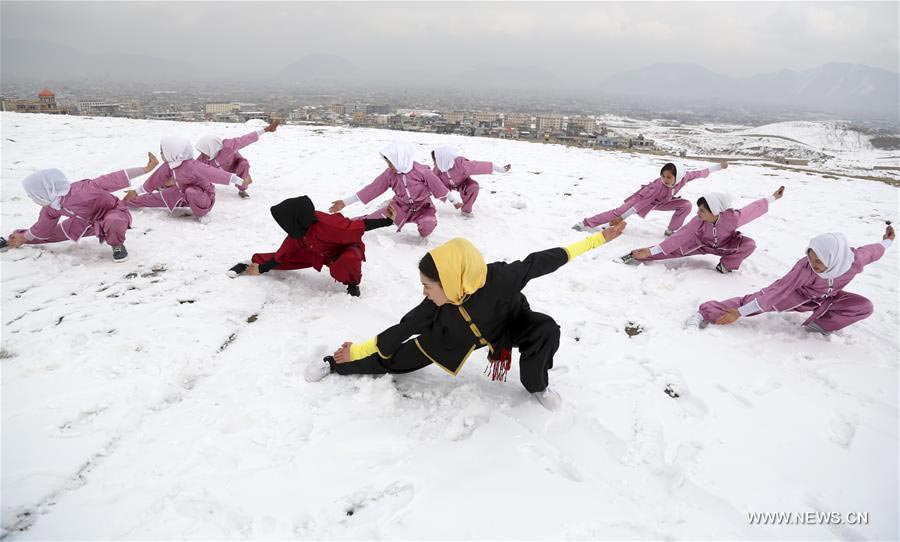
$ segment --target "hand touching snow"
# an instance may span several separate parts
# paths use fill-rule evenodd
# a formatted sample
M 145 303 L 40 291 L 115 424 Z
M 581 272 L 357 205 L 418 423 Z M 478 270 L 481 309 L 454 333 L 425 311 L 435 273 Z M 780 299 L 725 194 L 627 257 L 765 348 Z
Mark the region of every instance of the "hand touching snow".
M 732 323 L 736 321 L 740 318 L 740 312 L 736 309 L 728 309 L 715 323 L 718 325 L 727 325 Z

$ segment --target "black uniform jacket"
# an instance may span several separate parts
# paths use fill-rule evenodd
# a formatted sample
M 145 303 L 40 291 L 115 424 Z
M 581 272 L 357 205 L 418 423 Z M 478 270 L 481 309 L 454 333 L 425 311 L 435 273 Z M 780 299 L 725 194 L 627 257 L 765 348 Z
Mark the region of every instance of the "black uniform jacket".
M 497 262 L 488 264 L 486 283 L 460 305 L 446 304 L 439 307 L 427 298 L 405 315 L 399 323 L 377 335 L 376 344 L 380 355 L 387 360 L 404 343 L 413 336 L 418 335 L 414 340 L 418 348 L 426 357 L 455 376 L 471 353 L 477 348 L 488 346 L 492 353 L 511 346 L 508 332 L 509 324 L 524 310 L 530 310 L 527 300 L 521 291 L 530 280 L 553 272 L 568 262 L 568 254 L 563 248 L 554 248 L 533 253 L 522 260 L 509 263 Z

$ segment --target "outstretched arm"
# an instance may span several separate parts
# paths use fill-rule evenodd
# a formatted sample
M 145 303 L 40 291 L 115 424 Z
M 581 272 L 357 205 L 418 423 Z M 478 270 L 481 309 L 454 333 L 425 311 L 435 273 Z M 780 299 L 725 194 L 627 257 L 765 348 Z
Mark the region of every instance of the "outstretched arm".
M 520 289 L 524 288 L 530 280 L 552 273 L 573 259 L 586 252 L 602 245 L 621 235 L 628 223 L 623 222 L 601 232 L 589 236 L 564 248 L 553 248 L 530 254 L 522 260 L 509 263 L 502 267 L 500 272 L 506 282 L 514 284 Z
M 699 178 L 705 178 L 709 176 L 709 174 L 728 167 L 728 163 L 724 161 L 717 164 L 710 165 L 709 167 L 701 170 L 688 171 L 682 180 L 675 186 L 675 192 L 677 192 L 689 182 Z
M 50 238 L 57 226 L 61 213 L 48 205 L 41 208 L 38 220 L 28 229 L 21 233 L 15 233 L 10 236 L 9 243 L 9 247 L 16 248 L 29 241 L 41 240 L 45 240 Z
M 758 218 L 767 212 L 770 204 L 783 197 L 784 191 L 784 186 L 782 186 L 772 194 L 773 195 L 763 199 L 757 200 L 746 206 L 738 211 L 738 220 L 737 227 L 740 227 Z
M 864 266 L 880 259 L 884 254 L 886 249 L 890 247 L 895 237 L 895 231 L 889 223 L 886 228 L 881 242 L 862 246 L 855 250 L 855 258 Z
M 436 305 L 426 298 L 416 307 L 407 313 L 398 324 L 390 327 L 376 336 L 366 341 L 357 343 L 345 342 L 334 354 L 335 362 L 342 363 L 356 361 L 377 353 L 383 359 L 389 359 L 403 343 L 412 336 L 419 334 L 425 331 L 434 317 L 434 313 L 437 309 Z
M 370 183 L 357 192 L 341 200 L 334 200 L 328 211 L 333 214 L 339 212 L 347 206 L 360 201 L 366 204 L 373 200 L 385 192 L 390 186 L 390 179 L 393 174 L 390 169 L 386 169 Z

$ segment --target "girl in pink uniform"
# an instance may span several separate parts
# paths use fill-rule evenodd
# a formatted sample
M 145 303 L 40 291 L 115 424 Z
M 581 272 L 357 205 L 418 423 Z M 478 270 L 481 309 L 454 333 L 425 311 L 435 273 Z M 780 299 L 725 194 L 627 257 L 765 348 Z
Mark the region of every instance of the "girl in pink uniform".
M 387 217 L 388 207 L 393 207 L 395 213 L 394 220 L 398 232 L 408 223 L 416 223 L 419 235 L 424 238 L 431 234 L 437 226 L 436 210 L 431 201 L 432 197 L 455 204 L 460 203 L 459 197 L 448 189 L 427 167 L 414 161 L 412 145 L 404 143 L 394 143 L 381 150 L 381 154 L 389 167 L 371 183 L 356 193 L 342 200 L 335 200 L 329 210 L 332 214 L 338 212 L 346 206 L 358 201 L 367 204 L 389 189 L 393 190 L 394 196 L 389 204 L 374 212 L 355 219 L 378 219 Z
M 582 231 L 607 224 L 614 225 L 636 213 L 643 218 L 651 211 L 675 211 L 665 232 L 667 237 L 680 228 L 691 211 L 691 203 L 676 196 L 689 182 L 699 178 L 705 178 L 712 172 L 727 168 L 727 163 L 723 162 L 698 171 L 688 171 L 683 164 L 666 163 L 661 170 L 659 178 L 641 187 L 641 189 L 628 197 L 620 207 L 586 218 L 572 227 L 576 230 Z
M 731 208 L 731 196 L 719 193 L 709 193 L 699 199 L 697 216 L 676 232 L 655 246 L 634 250 L 621 259 L 626 263 L 632 264 L 706 254 L 720 256 L 720 261 L 716 267 L 717 271 L 724 274 L 738 269 L 743 261 L 755 250 L 756 244 L 753 239 L 741 233 L 738 228 L 758 218 L 767 212 L 770 204 L 781 198 L 784 192 L 784 187 L 780 187 L 772 196 L 758 200 L 738 210 Z
M 112 247 L 114 262 L 125 262 L 129 256 L 124 245 L 126 233 L 132 222 L 131 214 L 121 200 L 111 193 L 129 187 L 130 180 L 153 170 L 158 163 L 157 158 L 148 152 L 149 160 L 147 166 L 131 168 L 71 183 L 61 171 L 56 169 L 40 170 L 23 179 L 23 186 L 29 198 L 42 207 L 37 222 L 27 229 L 19 229 L 11 233 L 8 240 L 0 238 L 0 249 L 17 248 L 25 244 L 37 244 L 61 242 L 68 240 L 77 242 L 82 237 L 96 236 L 101 243 L 105 242 Z
M 812 313 L 803 324 L 807 330 L 827 334 L 846 327 L 871 315 L 874 309 L 872 302 L 863 296 L 844 291 L 845 287 L 869 264 L 880 259 L 895 237 L 894 229 L 888 224 L 882 242 L 851 248 L 842 233 L 828 233 L 817 236 L 810 241 L 804 258 L 800 259 L 786 275 L 769 286 L 751 294 L 722 301 L 709 301 L 700 305 L 699 310 L 686 321 L 689 327 L 705 327 L 710 322 L 720 325 L 730 324 L 744 317 L 754 316 L 762 313 L 791 311 Z
M 164 137 L 159 144 L 164 163 L 135 191 L 131 191 L 123 198 L 129 207 L 164 207 L 171 212 L 178 208 L 189 208 L 202 223 L 208 222 L 208 215 L 215 203 L 215 190 L 213 183 L 226 185 L 245 186 L 253 182 L 250 178 L 244 179 L 232 173 L 204 164 L 193 158 L 193 149 L 188 139 L 180 137 Z
M 200 154 L 197 159 L 201 163 L 232 173 L 244 179 L 251 179 L 249 171 L 250 165 L 248 160 L 239 153 L 241 149 L 257 141 L 262 134 L 268 132 L 274 132 L 280 124 L 278 120 L 273 120 L 265 128 L 256 130 L 238 138 L 221 139 L 212 135 L 203 136 L 197 141 L 195 148 Z M 247 185 L 237 186 L 241 198 L 248 198 Z
M 509 172 L 511 165 L 500 166 L 491 162 L 473 161 L 459 155 L 457 149 L 450 147 L 438 147 L 433 150 L 431 154 L 434 165 L 433 172 L 450 191 L 459 191 L 463 201 L 454 205 L 460 209 L 464 217 L 472 217 L 474 203 L 477 198 L 480 188 L 479 184 L 470 177 L 474 175 Z

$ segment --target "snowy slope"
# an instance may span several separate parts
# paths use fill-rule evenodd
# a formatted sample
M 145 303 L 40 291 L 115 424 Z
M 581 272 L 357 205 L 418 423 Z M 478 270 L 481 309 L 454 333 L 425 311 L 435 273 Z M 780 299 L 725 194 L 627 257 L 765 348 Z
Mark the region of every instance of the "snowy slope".
M 876 166 L 898 166 L 897 152 L 874 149 L 870 142 L 870 136 L 851 128 L 845 121 L 803 121 L 783 122 L 753 127 L 713 124 L 671 126 L 671 121 L 646 121 L 617 119 L 608 123 L 617 131 L 635 136 L 641 134 L 653 139 L 658 147 L 673 152 L 685 151 L 689 155 L 763 159 L 772 160 L 776 157 L 802 158 L 810 162 L 809 169 L 830 175 L 847 175 L 885 177 L 900 181 L 900 173 L 896 170 L 872 170 Z
M 814 148 L 829 152 L 839 153 L 865 151 L 873 149 L 867 137 L 858 131 L 850 129 L 842 123 L 835 122 L 792 121 L 765 125 L 747 129 L 739 133 L 749 135 L 766 135 L 786 138 L 794 140 Z
M 898 219 L 898 190 L 884 184 L 736 165 L 690 185 L 683 195 L 693 201 L 706 189 L 731 191 L 739 203 L 766 196 L 783 183 L 788 191 L 768 215 L 742 229 L 760 245 L 741 271 L 725 277 L 714 272 L 715 259 L 705 257 L 635 268 L 612 262 L 615 256 L 658 241 L 669 216 L 658 214 L 631 221 L 624 237 L 527 286 L 532 308 L 552 314 L 563 330 L 551 383 L 565 398 L 562 412 L 548 413 L 525 393 L 514 367 L 507 384 L 487 380 L 480 350 L 454 379 L 435 367 L 399 377 L 329 377 L 313 385 L 302 380 L 305 365 L 346 340 L 364 340 L 394 322 L 421 299 L 416 262 L 427 249 L 456 236 L 467 236 L 492 260 L 514 259 L 580 238 L 568 227 L 578 219 L 616 204 L 659 171 L 660 158 L 519 142 L 381 131 L 284 126 L 244 151 L 253 165 L 252 199 L 240 200 L 233 189 L 221 188 L 209 225 L 151 210 L 135 211 L 127 264 L 112 264 L 108 247 L 93 240 L 12 251 L 2 254 L 2 527 L 11 539 L 92 538 L 726 538 L 896 539 L 898 535 L 898 247 L 869 267 L 849 288 L 875 301 L 874 316 L 827 339 L 806 334 L 799 314 L 776 314 L 739 322 L 730 328 L 685 332 L 680 323 L 701 301 L 746 293 L 772 282 L 801 258 L 808 238 L 823 231 L 843 230 L 854 245 L 880 241 L 886 219 Z M 439 228 L 424 244 L 411 229 L 370 232 L 361 298 L 351 298 L 326 274 L 287 272 L 229 280 L 223 273 L 232 263 L 279 244 L 283 236 L 267 208 L 286 197 L 308 193 L 321 209 L 372 179 L 384 166 L 376 152 L 393 138 L 416 142 L 423 163 L 432 144 L 457 144 L 468 157 L 514 164 L 508 175 L 484 177 L 474 220 L 463 220 L 450 206 L 438 203 Z M 20 180 L 36 167 L 61 167 L 73 180 L 141 163 L 163 134 L 235 136 L 251 126 L 2 114 L 2 230 L 28 226 L 39 210 L 22 192 Z M 869 525 L 751 526 L 748 512 L 869 512 Z M 623 330 L 630 321 L 644 326 L 644 333 L 630 338 Z M 662 392 L 668 383 L 680 391 L 676 400 Z

